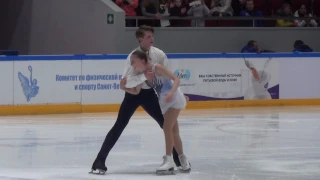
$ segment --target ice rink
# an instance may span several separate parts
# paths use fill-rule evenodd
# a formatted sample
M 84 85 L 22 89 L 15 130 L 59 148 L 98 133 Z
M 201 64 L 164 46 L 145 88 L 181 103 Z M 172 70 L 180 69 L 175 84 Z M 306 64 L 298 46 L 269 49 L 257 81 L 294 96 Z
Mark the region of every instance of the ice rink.
M 179 119 L 181 136 L 184 144 L 184 150 L 192 165 L 192 170 L 190 174 L 177 173 L 176 175 L 164 176 L 157 176 L 154 171 L 162 162 L 162 157 L 165 153 L 164 136 L 156 122 L 143 112 L 137 112 L 131 120 L 118 142 L 109 155 L 106 163 L 108 170 L 105 175 L 93 175 L 88 173 L 95 158 L 107 133 L 114 123 L 117 114 L 80 114 L 25 116 L 0 116 L 1 147 L 0 162 L 0 179 L 11 180 L 27 180 L 31 179 L 56 180 L 91 180 L 95 179 L 112 180 L 155 180 L 159 179 L 172 180 L 306 180 L 320 180 L 320 107 L 267 107 L 265 108 L 244 108 L 201 110 L 184 110 Z

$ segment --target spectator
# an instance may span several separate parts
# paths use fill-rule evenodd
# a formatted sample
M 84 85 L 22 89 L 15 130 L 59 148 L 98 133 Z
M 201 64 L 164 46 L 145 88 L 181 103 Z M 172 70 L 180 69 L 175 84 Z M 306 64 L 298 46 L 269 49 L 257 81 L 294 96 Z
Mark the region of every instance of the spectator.
M 204 0 L 198 0 L 196 1 L 192 1 L 194 2 L 190 3 L 191 8 L 188 10 L 187 14 L 189 15 L 193 15 L 195 17 L 203 17 L 208 16 L 210 15 L 210 11 L 208 7 L 205 5 Z M 205 21 L 203 20 L 192 20 L 191 25 L 191 26 L 195 27 L 196 25 L 200 27 L 204 27 L 205 25 Z
M 299 27 L 310 26 L 316 27 L 318 26 L 317 22 L 313 19 L 309 20 L 311 21 L 303 20 L 295 20 L 295 22 Z M 297 10 L 294 15 L 296 17 L 312 17 L 312 15 L 307 13 L 306 7 L 305 5 L 301 5 L 300 7 L 301 8 Z
M 312 49 L 301 40 L 296 40 L 294 44 L 294 52 L 313 52 L 313 49 Z
M 187 15 L 187 11 L 186 7 L 183 7 L 182 5 L 182 1 L 180 0 L 173 0 L 175 1 L 170 3 L 169 14 L 170 12 L 170 17 L 182 17 Z M 185 22 L 182 20 L 170 20 L 170 26 L 175 27 L 180 27 L 184 26 Z
M 248 0 L 232 0 L 235 1 L 239 2 L 241 9 L 244 9 L 246 4 L 246 1 Z
M 242 48 L 241 53 L 259 53 L 260 51 L 259 47 L 256 41 L 252 40 L 250 40 L 247 44 L 247 45 Z
M 256 41 L 252 40 L 250 40 L 247 44 L 247 45 L 242 48 L 241 53 L 271 53 L 275 51 L 269 50 L 261 50 Z
M 159 11 L 159 12 L 161 16 L 162 17 L 166 17 L 164 16 L 168 17 L 169 15 L 169 7 L 170 1 L 166 0 L 160 0 Z M 168 27 L 170 25 L 169 20 L 165 19 L 162 19 L 161 22 L 161 27 Z
M 116 4 L 125 11 L 125 15 L 128 16 L 136 16 L 136 12 L 135 10 L 138 6 L 139 4 L 138 0 L 116 0 Z M 134 19 L 127 19 L 125 20 L 126 26 L 127 27 L 136 27 L 136 20 Z
M 282 8 L 277 11 L 277 15 L 281 17 L 295 17 L 292 14 L 291 5 L 286 3 L 284 3 Z M 277 22 L 277 26 L 282 27 L 295 27 L 298 25 L 294 23 L 294 20 L 288 20 L 278 19 Z
M 245 5 L 245 9 L 241 11 L 240 15 L 242 16 L 249 17 L 262 17 L 263 15 L 264 14 L 260 11 L 255 9 L 254 6 L 254 1 L 252 0 L 247 0 Z M 248 27 L 248 26 L 253 27 L 253 21 L 249 20 L 251 21 L 241 21 L 244 23 L 241 25 Z M 262 20 L 255 20 L 255 22 L 254 26 L 257 27 L 261 27 L 262 25 Z
M 159 12 L 159 7 L 160 5 L 159 0 L 143 0 L 141 4 L 140 5 L 142 15 L 148 17 L 153 17 L 157 19 L 155 20 L 142 20 L 140 25 L 146 25 L 156 27 L 161 27 L 161 23 L 159 19 L 161 19 L 161 15 Z
M 232 0 L 231 5 L 231 6 L 233 10 L 233 16 L 240 16 L 240 13 L 244 6 L 243 5 L 243 1 L 241 0 Z
M 213 16 L 233 16 L 233 10 L 231 6 L 231 4 L 232 0 L 212 0 L 211 3 L 211 9 L 210 11 Z

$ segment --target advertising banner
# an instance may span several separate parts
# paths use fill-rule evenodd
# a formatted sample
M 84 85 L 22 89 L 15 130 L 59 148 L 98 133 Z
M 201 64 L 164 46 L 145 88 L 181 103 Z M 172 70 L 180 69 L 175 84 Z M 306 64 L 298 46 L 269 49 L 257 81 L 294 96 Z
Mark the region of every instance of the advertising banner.
M 14 82 L 14 105 L 23 104 L 58 104 L 81 103 L 81 91 L 75 91 L 76 88 L 81 82 L 79 75 L 81 75 L 81 60 L 43 60 L 45 61 L 37 60 L 35 61 L 30 60 L 26 61 L 15 61 L 14 64 L 13 82 Z
M 82 84 L 79 86 L 77 91 L 82 91 L 82 101 L 81 99 L 82 104 L 119 104 L 122 102 L 124 95 L 124 91 L 120 89 L 120 79 L 122 78 L 122 74 L 124 69 L 125 61 L 123 60 L 82 60 Z
M 215 59 L 210 58 L 206 59 L 185 59 L 171 60 L 170 62 L 172 70 L 176 76 L 177 76 L 181 79 L 180 86 L 181 90 L 193 101 L 213 100 L 232 100 L 255 99 L 279 99 L 279 64 L 277 59 L 271 58 L 217 58 Z

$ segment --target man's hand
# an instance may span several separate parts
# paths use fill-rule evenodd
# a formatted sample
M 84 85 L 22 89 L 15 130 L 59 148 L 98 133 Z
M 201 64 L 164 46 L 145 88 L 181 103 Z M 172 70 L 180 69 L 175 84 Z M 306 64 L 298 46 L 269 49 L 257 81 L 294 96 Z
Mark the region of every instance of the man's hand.
M 121 78 L 120 85 L 120 89 L 124 90 L 125 89 L 126 81 L 127 83 L 127 78 L 126 77 L 122 79 Z
M 152 81 L 154 77 L 154 72 L 150 70 L 151 71 L 147 71 L 144 73 L 148 81 L 148 82 L 152 82 Z

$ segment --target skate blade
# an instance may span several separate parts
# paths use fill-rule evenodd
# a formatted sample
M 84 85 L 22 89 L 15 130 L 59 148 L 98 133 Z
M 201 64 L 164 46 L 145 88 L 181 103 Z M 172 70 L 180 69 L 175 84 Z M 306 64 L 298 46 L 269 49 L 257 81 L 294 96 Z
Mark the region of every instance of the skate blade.
M 181 174 L 182 173 L 190 173 L 191 172 L 191 168 L 190 168 L 186 170 L 180 169 Z
M 157 170 L 156 173 L 158 175 L 175 175 L 174 168 L 170 168 L 169 170 Z
M 99 169 L 96 170 L 98 171 L 90 170 L 92 171 L 88 173 L 90 174 L 99 175 L 105 175 L 105 173 L 106 171 Z

